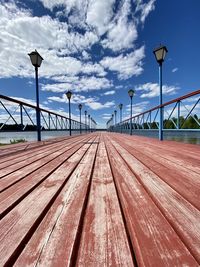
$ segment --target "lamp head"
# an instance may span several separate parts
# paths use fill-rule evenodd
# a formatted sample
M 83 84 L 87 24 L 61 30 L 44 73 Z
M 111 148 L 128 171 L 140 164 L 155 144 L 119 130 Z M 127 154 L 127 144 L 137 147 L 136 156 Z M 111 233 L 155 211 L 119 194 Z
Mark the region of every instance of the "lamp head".
M 72 93 L 71 91 L 67 91 L 66 95 L 69 101 L 71 99 Z
M 119 109 L 121 110 L 123 108 L 123 104 L 121 104 L 123 103 L 119 104 Z
M 158 63 L 161 64 L 163 63 L 161 62 L 163 62 L 168 51 L 166 47 L 166 46 L 159 45 L 161 46 L 155 49 L 154 50 L 153 52 Z
M 128 92 L 128 93 L 131 99 L 134 95 L 135 93 L 135 91 L 131 89 L 130 89 Z
M 80 111 L 82 108 L 82 104 L 79 104 L 78 107 Z
M 38 67 L 40 67 L 43 59 L 39 53 L 38 54 L 37 50 L 34 51 L 28 54 L 30 57 L 31 62 L 33 66 Z

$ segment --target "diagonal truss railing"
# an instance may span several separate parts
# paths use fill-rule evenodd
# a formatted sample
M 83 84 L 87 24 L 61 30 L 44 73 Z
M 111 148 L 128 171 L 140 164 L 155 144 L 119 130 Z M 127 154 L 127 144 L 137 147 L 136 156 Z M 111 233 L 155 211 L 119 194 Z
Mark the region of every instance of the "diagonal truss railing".
M 0 95 L 0 131 L 21 131 L 36 130 L 36 106 L 4 95 Z M 41 124 L 41 130 L 49 131 L 54 130 L 69 130 L 69 118 L 61 114 L 42 108 L 40 108 Z M 80 122 L 75 120 L 71 119 L 71 123 L 72 131 L 79 131 L 80 127 Z M 83 131 L 87 132 L 93 130 L 92 127 L 85 123 L 81 123 L 81 127 Z M 96 126 L 96 122 L 94 120 L 95 124 Z
M 160 107 L 162 107 L 163 113 L 163 130 L 176 130 L 193 129 L 200 130 L 200 90 L 195 91 L 178 98 L 172 100 L 167 102 L 160 106 L 160 105 L 139 114 L 132 116 L 132 130 L 144 130 L 159 129 L 159 115 Z M 120 123 L 114 124 L 114 118 L 112 117 L 107 123 L 107 130 L 117 132 L 126 132 L 131 129 L 130 118 L 125 120 Z M 133 106 L 133 112 L 134 110 L 134 104 Z

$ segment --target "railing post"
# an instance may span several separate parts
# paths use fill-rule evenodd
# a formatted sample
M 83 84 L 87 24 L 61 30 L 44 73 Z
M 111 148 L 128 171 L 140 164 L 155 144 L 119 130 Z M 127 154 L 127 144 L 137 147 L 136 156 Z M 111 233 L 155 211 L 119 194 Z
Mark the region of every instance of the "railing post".
M 177 110 L 178 108 L 177 112 L 178 110 L 177 119 L 177 128 L 180 129 L 180 101 L 178 101 L 177 104 Z
M 20 112 L 21 126 L 22 131 L 23 129 L 23 113 L 22 104 L 20 104 Z

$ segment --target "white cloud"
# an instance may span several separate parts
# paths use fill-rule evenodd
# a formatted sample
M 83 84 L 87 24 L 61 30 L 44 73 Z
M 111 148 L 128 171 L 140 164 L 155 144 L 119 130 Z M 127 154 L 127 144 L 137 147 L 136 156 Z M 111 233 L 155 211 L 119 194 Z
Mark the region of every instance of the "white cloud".
M 115 94 L 115 90 L 112 90 L 108 91 L 102 94 L 105 95 L 107 96 L 108 95 L 114 95 Z
M 91 77 L 87 77 L 75 78 L 74 79 L 71 83 L 69 80 L 69 82 L 49 84 L 42 84 L 42 89 L 43 91 L 60 92 L 64 92 L 68 90 L 72 90 L 72 92 L 82 92 L 80 91 L 88 92 L 88 91 L 104 89 L 109 88 L 113 86 L 112 82 L 105 78 L 99 78 L 92 76 Z
M 90 102 L 85 105 L 89 106 L 91 109 L 95 110 L 98 110 L 112 107 L 116 104 L 115 103 L 114 101 L 109 101 L 104 103 L 96 102 Z
M 150 0 L 149 2 L 145 3 L 143 3 L 143 0 L 138 0 L 137 9 L 136 7 L 136 12 L 139 11 L 141 12 L 140 19 L 142 23 L 144 23 L 146 18 L 149 14 L 149 13 L 155 9 L 155 1 L 157 0 Z
M 86 73 L 92 70 L 92 62 L 88 66 L 77 59 L 69 56 L 72 53 L 76 53 L 85 49 L 85 48 L 89 49 L 92 45 L 98 41 L 97 35 L 93 32 L 87 31 L 83 34 L 76 32 L 69 32 L 68 24 L 52 18 L 50 16 L 36 17 L 32 17 L 31 13 L 23 9 L 19 9 L 14 3 L 0 5 L 0 29 L 0 73 L 1 77 L 10 77 L 15 76 L 28 77 L 33 76 L 33 68 L 30 62 L 27 54 L 36 48 L 43 57 L 44 61 L 40 69 L 40 76 L 46 77 L 50 77 L 53 75 L 69 74 L 74 75 L 78 73 L 83 72 L 85 67 Z M 94 72 L 102 76 L 105 75 L 104 70 L 98 64 L 94 64 Z
M 135 88 L 136 91 L 142 91 L 141 98 L 152 98 L 160 95 L 160 89 L 159 84 L 155 83 L 145 83 L 147 84 L 139 85 L 136 87 Z M 171 95 L 176 94 L 176 93 L 179 88 L 180 87 L 174 86 L 163 85 L 162 89 L 163 95 Z
M 109 48 L 114 51 L 119 51 L 133 47 L 133 43 L 137 38 L 138 35 L 135 23 L 133 21 L 129 22 L 128 17 L 131 11 L 131 5 L 129 0 L 125 1 L 123 1 L 122 7 L 116 16 L 114 20 L 110 24 L 108 33 L 106 39 L 102 40 L 102 44 L 105 48 Z
M 142 60 L 144 57 L 144 46 L 142 46 L 142 47 L 124 56 L 122 54 L 116 57 L 108 57 L 102 58 L 104 59 L 100 61 L 100 64 L 111 71 L 117 72 L 119 79 L 127 79 L 133 76 L 137 76 L 141 74 L 143 70 L 142 65 Z
M 173 68 L 172 71 L 173 73 L 179 70 L 177 69 L 179 68 Z
M 104 34 L 107 31 L 113 15 L 113 6 L 115 2 L 115 0 L 94 0 L 88 2 L 88 7 L 86 20 L 87 24 L 88 24 L 95 29 L 100 36 Z
M 86 98 L 85 96 L 77 94 L 73 94 L 72 97 L 71 102 L 72 104 L 76 104 L 78 105 L 80 103 L 88 107 L 93 110 L 98 110 L 106 108 L 109 108 L 115 105 L 115 102 L 113 101 L 108 101 L 104 103 L 99 102 L 99 98 L 95 97 L 90 97 Z M 63 94 L 62 97 L 52 96 L 53 97 L 48 97 L 48 100 L 53 101 L 64 103 L 68 103 L 68 101 L 65 94 Z

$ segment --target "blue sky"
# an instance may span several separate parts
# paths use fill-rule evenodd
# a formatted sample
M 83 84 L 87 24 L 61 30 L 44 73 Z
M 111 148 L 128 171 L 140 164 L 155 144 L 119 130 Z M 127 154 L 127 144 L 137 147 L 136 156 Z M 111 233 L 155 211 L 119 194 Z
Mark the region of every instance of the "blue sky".
M 0 0 L 0 93 L 7 96 L 18 98 L 26 102 L 35 103 L 35 88 L 34 69 L 27 54 L 36 49 L 42 56 L 44 60 L 39 70 L 40 102 L 43 107 L 67 115 L 68 107 L 65 92 L 70 89 L 73 93 L 72 104 L 73 118 L 78 118 L 78 111 L 77 107 L 79 103 L 83 104 L 83 111 L 87 110 L 96 121 L 100 127 L 104 127 L 107 121 L 120 102 L 124 104 L 123 118 L 127 118 L 129 114 L 129 98 L 127 93 L 128 89 L 134 89 L 136 94 L 133 100 L 133 114 L 139 113 L 157 105 L 159 100 L 158 67 L 152 52 L 160 43 L 166 45 L 169 51 L 163 66 L 163 102 L 199 89 L 200 55 L 200 36 L 199 32 L 200 26 L 200 0 L 170 0 L 166 1 L 146 0 L 28 0 L 10 0 L 6 1 Z

